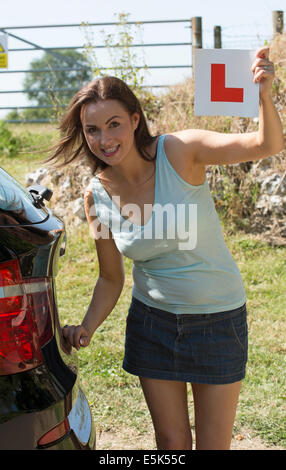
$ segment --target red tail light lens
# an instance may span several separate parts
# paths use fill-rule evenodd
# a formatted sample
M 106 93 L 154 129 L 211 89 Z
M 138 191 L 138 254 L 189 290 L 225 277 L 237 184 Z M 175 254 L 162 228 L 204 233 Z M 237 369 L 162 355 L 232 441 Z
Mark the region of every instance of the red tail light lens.
M 14 285 L 22 281 L 19 265 L 17 260 L 11 260 L 13 261 L 5 262 L 0 264 L 0 287 L 11 285 Z
M 24 281 L 22 280 L 20 268 L 17 260 L 13 260 L 5 263 L 0 263 L 0 375 L 6 375 L 21 372 L 38 366 L 43 362 L 41 348 L 53 337 L 53 330 L 51 310 L 52 289 L 50 280 L 46 278 Z
M 43 436 L 41 438 L 38 442 L 39 447 L 51 445 L 56 441 L 57 441 L 65 436 L 70 430 L 70 426 L 68 418 L 67 418 L 49 431 Z

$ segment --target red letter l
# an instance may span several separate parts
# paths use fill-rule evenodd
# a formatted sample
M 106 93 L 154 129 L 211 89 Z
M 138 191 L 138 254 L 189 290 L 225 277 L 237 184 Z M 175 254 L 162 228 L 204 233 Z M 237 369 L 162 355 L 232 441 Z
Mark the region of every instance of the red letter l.
M 225 64 L 211 64 L 211 101 L 222 102 L 243 102 L 243 88 L 225 88 Z

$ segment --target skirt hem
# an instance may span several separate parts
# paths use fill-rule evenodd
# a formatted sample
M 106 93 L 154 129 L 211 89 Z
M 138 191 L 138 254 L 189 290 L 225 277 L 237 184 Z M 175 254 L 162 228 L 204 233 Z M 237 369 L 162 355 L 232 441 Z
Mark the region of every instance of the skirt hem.
M 246 373 L 245 369 L 233 375 L 217 376 L 211 376 L 195 375 L 197 374 L 175 372 L 150 369 L 137 367 L 132 365 L 125 360 L 123 364 L 123 369 L 130 374 L 135 375 L 139 377 L 155 379 L 164 380 L 171 380 L 192 383 L 216 385 L 221 384 L 221 385 L 226 384 L 234 383 L 243 380 L 245 377 Z

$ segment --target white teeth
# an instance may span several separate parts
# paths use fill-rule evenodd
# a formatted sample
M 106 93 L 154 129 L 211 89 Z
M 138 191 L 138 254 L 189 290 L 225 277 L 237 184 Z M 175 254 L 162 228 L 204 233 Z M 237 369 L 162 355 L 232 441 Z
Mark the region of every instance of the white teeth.
M 116 147 L 109 149 L 103 149 L 104 153 L 109 154 L 110 154 L 116 151 L 118 147 L 117 145 Z

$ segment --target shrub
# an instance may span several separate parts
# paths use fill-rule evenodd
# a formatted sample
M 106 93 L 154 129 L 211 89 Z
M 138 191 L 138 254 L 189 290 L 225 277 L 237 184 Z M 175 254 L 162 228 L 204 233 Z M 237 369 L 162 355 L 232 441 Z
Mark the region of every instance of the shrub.
M 6 124 L 2 121 L 0 121 L 0 153 L 5 156 L 10 157 L 14 157 L 17 155 L 20 148 L 21 143 L 19 138 L 13 135 L 9 129 L 8 129 Z

